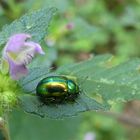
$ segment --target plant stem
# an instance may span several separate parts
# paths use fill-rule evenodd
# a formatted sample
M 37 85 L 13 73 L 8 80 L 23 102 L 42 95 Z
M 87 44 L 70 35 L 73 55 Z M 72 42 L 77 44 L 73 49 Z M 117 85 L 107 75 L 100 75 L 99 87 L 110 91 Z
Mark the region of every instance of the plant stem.
M 0 132 L 2 132 L 3 137 L 2 135 L 3 139 L 1 140 L 10 140 L 9 133 L 7 125 L 7 123 L 1 116 L 0 119 Z

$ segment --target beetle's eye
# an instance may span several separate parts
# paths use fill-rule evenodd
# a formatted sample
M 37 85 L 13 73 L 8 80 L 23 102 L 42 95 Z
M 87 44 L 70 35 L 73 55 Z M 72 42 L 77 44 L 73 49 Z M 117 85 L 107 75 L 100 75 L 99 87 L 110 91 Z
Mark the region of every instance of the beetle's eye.
M 68 81 L 68 88 L 70 92 L 74 93 L 75 91 L 76 86 L 75 85 L 72 81 Z

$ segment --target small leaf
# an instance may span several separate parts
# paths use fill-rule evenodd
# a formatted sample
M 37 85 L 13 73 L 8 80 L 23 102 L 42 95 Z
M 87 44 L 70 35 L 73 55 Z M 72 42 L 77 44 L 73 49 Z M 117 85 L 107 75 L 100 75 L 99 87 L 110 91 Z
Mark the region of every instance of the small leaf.
M 35 12 L 26 14 L 20 18 L 21 19 L 16 20 L 9 25 L 5 25 L 0 33 L 0 45 L 5 44 L 8 39 L 11 35 L 19 33 L 27 33 L 32 35 L 34 41 L 40 42 L 45 36 L 47 33 L 47 29 L 49 25 L 50 21 L 56 10 L 56 8 L 47 8 L 49 9 L 44 8 L 44 9 L 39 10 Z
M 124 101 L 136 99 L 140 99 L 140 59 L 134 59 L 119 65 L 113 66 L 111 65 L 111 61 L 113 57 L 112 55 L 100 55 L 102 56 L 97 56 L 89 60 L 78 63 L 60 67 L 55 73 L 49 73 L 46 68 L 33 69 L 29 75 L 20 81 L 20 83 L 24 90 L 29 93 L 21 97 L 21 103 L 25 111 L 43 116 L 47 116 L 53 118 L 63 118 L 63 117 L 76 115 L 77 113 L 90 110 L 106 110 L 110 108 L 110 102 L 119 101 Z M 70 103 L 58 105 L 40 105 L 42 104 L 39 100 L 35 94 L 35 89 L 39 81 L 43 78 L 50 75 L 62 75 L 73 76 L 77 78 L 77 81 L 80 88 L 80 93 L 78 99 L 76 99 L 75 103 L 71 104 Z M 29 94 L 32 93 L 32 95 Z

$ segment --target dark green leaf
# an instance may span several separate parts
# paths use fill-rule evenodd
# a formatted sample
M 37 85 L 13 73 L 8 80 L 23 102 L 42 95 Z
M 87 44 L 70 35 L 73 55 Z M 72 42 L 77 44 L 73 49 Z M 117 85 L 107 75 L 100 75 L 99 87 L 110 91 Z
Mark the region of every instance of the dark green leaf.
M 140 59 L 135 59 L 116 66 L 111 66 L 111 61 L 113 57 L 110 55 L 101 55 L 80 63 L 64 66 L 59 68 L 55 73 L 55 75 L 63 75 L 72 76 L 76 77 L 80 88 L 81 92 L 78 98 L 73 104 L 63 104 L 55 106 L 40 105 L 41 103 L 35 94 L 35 89 L 39 81 L 43 78 L 49 75 L 54 75 L 54 73 L 49 74 L 45 68 L 41 68 L 35 69 L 26 77 L 20 82 L 25 91 L 34 94 L 32 95 L 28 94 L 21 97 L 22 105 L 26 111 L 32 113 L 37 114 L 41 116 L 46 116 L 54 118 L 59 118 L 76 115 L 79 112 L 90 110 L 105 110 L 109 109 L 111 101 L 125 101 L 135 99 L 140 99 Z
M 31 113 L 36 114 L 42 117 L 44 117 L 46 116 L 50 118 L 57 119 L 61 119 L 65 117 L 71 116 L 75 116 L 77 113 L 82 112 L 89 110 L 96 110 L 107 109 L 107 105 L 106 107 L 99 103 L 98 103 L 93 99 L 91 99 L 85 95 L 81 94 L 77 100 L 76 99 L 75 103 L 62 104 L 56 105 L 45 105 L 41 102 L 39 100 L 35 95 L 27 95 L 21 96 L 21 104 L 25 111 Z
M 15 110 L 10 113 L 9 119 L 10 135 L 12 140 L 57 140 L 58 138 L 61 140 L 70 140 L 75 139 L 79 132 L 79 127 L 81 127 L 81 125 L 82 117 L 80 116 L 69 118 L 68 118 L 61 120 L 55 120 L 44 118 L 46 119 L 39 119 L 41 118 L 34 116 L 36 115 L 29 115 L 20 110 Z M 5 138 L 1 139 L 0 140 L 5 140 L 3 139 Z M 61 130 L 60 128 L 61 125 Z M 21 128 L 19 129 L 16 128 Z M 54 134 L 55 131 L 55 136 Z
M 34 40 L 38 42 L 39 42 L 44 38 L 47 33 L 47 29 L 49 25 L 50 21 L 56 10 L 56 8 L 47 8 L 49 9 L 44 8 L 44 9 L 39 10 L 35 12 L 26 14 L 19 19 L 14 21 L 14 22 L 9 25 L 5 25 L 0 33 L 0 45 L 4 44 L 11 35 L 18 33 L 28 33 L 32 35 L 33 39 Z

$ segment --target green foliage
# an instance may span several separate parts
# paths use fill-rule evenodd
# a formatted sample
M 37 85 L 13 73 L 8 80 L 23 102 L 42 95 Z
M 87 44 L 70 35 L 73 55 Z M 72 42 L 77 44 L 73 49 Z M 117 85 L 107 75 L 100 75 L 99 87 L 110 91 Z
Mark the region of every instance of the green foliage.
M 85 133 L 89 132 L 94 134 L 97 140 L 102 140 L 106 139 L 113 140 L 111 139 L 118 140 L 128 140 L 126 139 L 125 139 L 125 135 L 124 126 L 119 123 L 118 122 L 118 121 L 108 116 L 106 116 L 101 113 L 101 114 L 94 112 L 86 112 L 84 116 L 84 118 L 80 127 L 80 134 L 78 140 L 81 140 L 84 136 Z
M 58 16 L 55 20 L 54 24 L 51 26 L 50 30 L 51 34 L 46 38 L 53 38 L 55 41 L 54 46 L 65 52 L 70 51 L 72 56 L 76 52 L 82 51 L 87 52 L 98 54 L 109 52 L 115 54 L 118 62 L 122 62 L 130 57 L 136 56 L 140 56 L 139 33 L 140 33 L 139 26 L 139 1 L 130 2 L 122 1 L 115 0 L 109 3 L 107 0 L 95 1 L 91 0 L 85 1 L 78 1 L 73 0 L 69 5 L 69 7 L 62 13 L 67 16 Z M 59 38 L 57 37 L 58 31 L 63 25 L 64 27 L 70 22 L 74 23 L 74 27 L 72 31 L 71 30 L 64 34 L 61 30 L 61 36 L 59 33 Z M 63 60 L 63 56 L 58 58 Z M 65 55 L 64 58 L 65 60 Z
M 113 66 L 111 66 L 111 60 L 113 59 L 111 55 L 101 55 L 88 60 L 89 61 L 82 62 L 78 64 L 63 67 L 59 68 L 57 72 L 60 74 L 68 74 L 75 76 L 79 78 L 82 77 L 82 79 L 84 79 L 83 77 L 87 77 L 87 79 L 85 78 L 84 83 L 80 86 L 83 86 L 83 90 L 89 95 L 93 96 L 93 98 L 96 98 L 96 96 L 102 99 L 103 103 L 109 103 L 109 101 L 116 101 L 118 100 L 123 101 L 135 99 L 139 99 L 140 97 L 139 87 L 140 70 L 139 72 L 140 60 L 138 59 L 133 59 L 119 65 Z
M 113 65 L 114 62 L 118 64 L 127 60 L 130 58 L 140 56 L 140 38 L 139 40 L 140 28 L 139 20 L 140 14 L 139 0 L 131 0 L 127 1 L 123 0 L 100 0 L 49 0 L 30 0 L 26 1 L 18 0 L 5 1 L 10 8 L 7 9 L 1 5 L 0 10 L 0 28 L 2 31 L 0 34 L 0 46 L 6 43 L 7 39 L 14 33 L 25 32 L 33 35 L 33 40 L 40 42 L 45 38 L 44 44 L 41 44 L 47 55 L 37 57 L 29 66 L 31 69 L 29 75 L 19 83 L 22 84 L 23 92 L 28 93 L 21 96 L 22 106 L 26 111 L 32 113 L 53 118 L 61 118 L 75 115 L 79 112 L 90 110 L 103 110 L 110 109 L 112 103 L 116 102 L 116 107 L 120 106 L 119 112 L 121 111 L 126 113 L 128 110 L 122 107 L 121 101 L 129 108 L 133 102 L 128 104 L 126 101 L 135 99 L 139 99 L 139 67 L 140 62 L 139 59 L 132 59 L 119 65 Z M 95 134 L 97 140 L 106 140 L 111 139 L 118 140 L 138 140 L 140 136 L 139 129 L 129 128 L 127 126 L 123 127 L 114 119 L 112 120 L 107 116 L 99 115 L 95 112 L 82 113 L 84 118 L 79 126 L 72 125 L 78 122 L 70 118 L 63 122 L 56 121 L 37 118 L 23 113 L 21 114 L 19 112 L 13 112 L 13 116 L 10 120 L 10 129 L 12 137 L 11 138 L 15 140 L 34 139 L 49 139 L 53 140 L 60 139 L 64 140 L 74 139 L 79 140 L 84 139 L 85 134 L 90 131 Z M 35 88 L 37 84 L 42 78 L 54 74 L 73 76 L 76 78 L 81 90 L 80 96 L 79 97 L 75 104 L 69 104 L 54 106 L 41 106 L 39 101 L 35 94 Z M 111 61 L 112 56 L 99 56 L 83 62 L 72 64 L 68 64 L 87 59 L 91 54 L 96 55 L 105 53 L 113 53 L 116 57 Z M 56 9 L 48 7 L 56 7 L 58 11 L 48 31 L 49 22 Z M 41 8 L 42 9 L 34 13 L 27 14 L 8 25 L 13 20 L 25 13 L 34 11 Z M 69 30 L 66 26 L 70 23 L 74 24 L 73 28 Z M 53 73 L 49 71 L 50 67 L 57 68 L 57 70 Z M 11 86 L 7 86 L 8 91 L 12 92 Z M 131 110 L 132 113 L 138 105 L 136 104 Z M 75 127 L 79 127 L 80 133 L 75 130 Z M 3 87 L 3 77 L 0 87 Z M 76 138 L 70 136 L 70 134 L 75 136 L 77 132 Z M 48 49 L 45 45 L 51 46 Z M 137 114 L 133 113 L 133 118 Z M 114 109 L 115 113 L 118 109 Z M 74 134 L 70 129 L 74 130 Z M 64 125 L 69 125 L 69 128 Z M 45 35 L 49 32 L 48 36 Z M 54 137 L 54 131 L 56 135 Z
M 5 25 L 0 33 L 0 45 L 5 44 L 8 39 L 11 35 L 18 33 L 28 33 L 32 35 L 34 41 L 41 42 L 44 38 L 47 33 L 47 29 L 49 25 L 49 23 L 56 10 L 56 8 L 51 8 L 47 9 L 45 8 L 40 10 L 39 10 L 35 12 L 31 13 L 25 15 L 19 19 L 14 21 L 14 22 L 9 25 Z
M 31 72 L 28 76 L 21 80 L 20 84 L 24 88 L 25 92 L 29 93 L 28 95 L 24 95 L 21 99 L 23 108 L 28 112 L 40 115 L 40 116 L 44 117 L 45 115 L 52 118 L 62 118 L 67 116 L 71 116 L 75 115 L 80 112 L 91 110 L 104 110 L 109 109 L 109 107 L 113 101 L 126 101 L 134 99 L 140 99 L 139 85 L 140 75 L 139 67 L 140 61 L 139 59 L 135 59 L 116 66 L 111 66 L 112 55 L 103 55 L 92 58 L 86 61 L 61 67 L 54 74 L 60 75 L 64 75 L 73 76 L 77 78 L 79 86 L 81 91 L 78 99 L 72 104 L 64 104 L 51 106 L 47 105 L 40 105 L 42 104 L 38 99 L 38 98 L 35 94 L 35 90 L 38 83 L 41 79 L 45 77 L 51 75 L 55 75 L 50 73 L 45 70 L 48 68 L 39 68 L 31 70 Z
M 29 115 L 19 110 L 15 110 L 17 111 L 12 111 L 14 112 L 10 114 L 9 121 L 11 133 L 11 139 L 16 140 L 23 140 L 27 139 L 34 140 L 47 140 L 45 139 L 57 140 L 58 138 L 62 140 L 68 140 L 73 139 L 77 136 L 81 120 L 82 117 L 76 117 L 60 120 L 42 119 L 38 117 L 32 116 L 34 115 Z M 20 128 L 21 129 L 16 129 L 16 128 Z M 55 131 L 55 136 L 54 134 Z M 61 130 L 60 128 L 61 126 Z
M 13 81 L 12 79 L 5 75 L 2 75 L 0 72 L 0 81 L 3 81 L 0 84 L 0 116 L 1 116 L 5 113 L 6 113 L 12 109 L 12 108 L 16 106 L 17 102 L 18 95 L 20 91 L 17 82 Z

